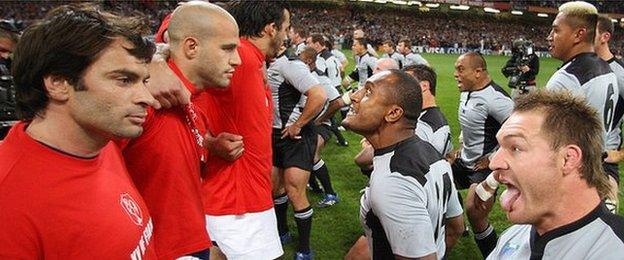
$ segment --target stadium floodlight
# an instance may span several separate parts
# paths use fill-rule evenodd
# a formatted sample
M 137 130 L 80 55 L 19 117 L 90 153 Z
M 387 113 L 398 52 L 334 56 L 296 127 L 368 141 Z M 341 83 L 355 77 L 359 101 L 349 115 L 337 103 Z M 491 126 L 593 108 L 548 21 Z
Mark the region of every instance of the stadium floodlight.
M 422 6 L 422 3 L 418 1 L 408 1 L 408 2 L 407 4 L 411 6 L 411 5 L 415 5 Z
M 516 15 L 523 15 L 523 12 L 521 11 L 516 10 L 512 10 L 511 13 L 511 14 Z
M 466 11 L 470 9 L 470 7 L 466 5 L 452 5 L 451 4 L 450 9 L 455 10 L 457 10 Z
M 401 0 L 393 0 L 392 2 L 397 5 L 407 5 L 408 3 L 408 2 Z
M 612 17 L 611 21 L 614 23 L 618 23 L 618 20 L 617 19 L 613 19 Z
M 384 4 L 387 3 L 387 0 L 375 0 L 375 4 L 376 3 Z
M 485 6 L 484 11 L 488 13 L 492 13 L 496 14 L 500 13 L 500 10 L 494 8 L 486 7 Z
M 425 6 L 429 8 L 437 8 L 441 5 L 438 3 L 427 3 Z
M 375 0 L 360 0 L 358 1 L 365 2 L 372 2 Z
M 540 17 L 546 17 L 544 18 L 548 17 L 548 14 L 544 13 L 538 13 L 537 16 Z

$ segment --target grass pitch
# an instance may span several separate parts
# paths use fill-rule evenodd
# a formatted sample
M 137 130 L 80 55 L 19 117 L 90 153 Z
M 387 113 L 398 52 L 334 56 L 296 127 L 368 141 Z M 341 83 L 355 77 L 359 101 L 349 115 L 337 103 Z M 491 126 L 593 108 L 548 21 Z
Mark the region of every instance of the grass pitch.
M 315 254 L 316 259 L 342 259 L 352 245 L 363 232 L 359 222 L 359 206 L 360 192 L 366 185 L 368 178 L 362 175 L 353 161 L 354 156 L 360 151 L 360 136 L 348 131 L 343 133 L 349 143 L 349 147 L 341 147 L 336 144 L 333 137 L 321 154 L 328 167 L 333 185 L 341 199 L 340 203 L 328 208 L 314 208 L 314 212 L 311 237 L 311 247 Z M 460 131 L 457 116 L 459 101 L 459 92 L 453 76 L 455 61 L 459 55 L 423 54 L 424 58 L 428 60 L 438 74 L 438 78 L 436 96 L 438 105 L 445 115 L 452 130 L 454 147 L 458 147 L 457 137 Z M 462 237 L 458 243 L 449 254 L 449 259 L 483 259 L 471 235 L 467 237 Z M 485 56 L 488 69 L 493 80 L 508 91 L 507 80 L 500 71 L 509 57 L 501 56 Z M 540 71 L 537 78 L 538 87 L 543 87 L 549 78 L 562 63 L 552 58 L 541 58 L 540 63 Z M 499 234 L 511 225 L 497 202 L 490 216 L 490 220 Z M 284 259 L 292 259 L 296 246 L 297 231 L 291 210 L 289 214 L 289 229 L 295 240 L 284 247 L 285 251 Z M 349 59 L 348 73 L 353 70 L 354 64 L 350 50 L 343 50 Z M 320 195 L 310 193 L 308 196 L 313 207 L 321 199 Z M 624 200 L 620 193 L 620 201 Z M 624 213 L 621 208 L 619 214 Z M 465 199 L 465 190 L 462 194 Z

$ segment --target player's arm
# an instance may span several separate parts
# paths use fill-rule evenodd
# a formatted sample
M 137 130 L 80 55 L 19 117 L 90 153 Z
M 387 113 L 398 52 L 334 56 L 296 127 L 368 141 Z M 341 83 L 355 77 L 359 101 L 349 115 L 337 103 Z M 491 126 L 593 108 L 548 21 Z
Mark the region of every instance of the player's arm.
M 168 108 L 176 106 L 182 106 L 190 103 L 191 92 L 183 86 L 182 82 L 179 79 L 171 70 L 168 66 L 166 61 L 168 57 L 168 51 L 162 51 L 155 54 L 148 67 L 150 74 L 149 82 L 147 85 L 149 91 L 159 103 L 160 107 L 156 107 L 157 109 L 161 107 L 163 108 Z M 162 50 L 166 50 L 166 48 L 158 48 Z
M 23 214 L 20 214 L 19 210 L 15 209 L 15 205 L 4 205 L 4 203 L 0 201 L 0 208 L 4 209 L 0 217 L 0 259 L 41 259 L 44 257 L 38 254 L 43 250 L 39 244 L 40 238 L 38 238 L 36 229 L 31 221 L 29 221 L 29 217 Z
M 607 157 L 603 160 L 608 163 L 612 163 L 616 164 L 624 160 L 624 149 L 620 149 L 622 150 L 608 150 L 607 153 Z
M 341 98 L 337 98 L 331 101 L 330 101 L 329 105 L 326 111 L 318 117 L 315 121 L 316 124 L 320 124 L 320 123 L 330 119 L 332 117 L 333 117 L 336 111 L 345 106 L 344 102 Z
M 447 175 L 450 179 L 451 186 L 451 190 L 449 198 L 447 202 L 447 210 L 445 216 L 446 217 L 445 234 L 446 253 L 448 256 L 448 253 L 458 241 L 465 229 L 464 223 L 462 203 L 459 199 L 458 192 L 454 183 L 452 174 Z
M 320 84 L 312 87 L 305 93 L 307 99 L 301 115 L 293 124 L 285 128 L 282 132 L 282 138 L 290 137 L 295 139 L 300 138 L 299 134 L 302 128 L 312 120 L 321 111 L 326 100 L 326 95 L 325 91 Z
M 300 138 L 299 134 L 302 128 L 316 116 L 322 109 L 327 97 L 325 91 L 320 83 L 312 74 L 304 63 L 300 62 L 294 62 L 286 69 L 282 70 L 282 74 L 285 80 L 291 83 L 297 90 L 306 95 L 307 99 L 301 115 L 300 116 L 297 121 L 283 129 L 282 134 L 282 138 L 290 137 L 296 139 Z
M 496 196 L 492 196 L 489 200 L 484 202 L 477 196 L 475 191 L 477 184 L 472 184 L 469 189 L 465 202 L 466 208 L 466 213 L 469 222 L 474 232 L 475 241 L 483 257 L 487 257 L 496 247 L 498 236 L 492 225 L 488 221 L 488 216 L 492 209 Z

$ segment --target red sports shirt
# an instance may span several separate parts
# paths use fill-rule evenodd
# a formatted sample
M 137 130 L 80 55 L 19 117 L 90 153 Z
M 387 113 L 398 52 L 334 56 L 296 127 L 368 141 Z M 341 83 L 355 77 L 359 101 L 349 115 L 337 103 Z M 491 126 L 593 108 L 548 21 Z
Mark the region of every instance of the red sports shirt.
M 210 132 L 216 135 L 222 132 L 227 132 L 243 136 L 244 150 L 243 155 L 234 162 L 228 162 L 216 156 L 209 156 L 204 172 L 203 194 L 206 213 L 212 215 L 235 215 L 253 212 L 261 212 L 273 207 L 270 176 L 272 165 L 271 141 L 272 121 L 272 102 L 271 91 L 267 84 L 264 69 L 265 56 L 252 44 L 248 40 L 242 39 L 237 50 L 243 63 L 236 68 L 230 86 L 226 89 L 209 89 L 196 100 L 195 104 L 204 111 L 208 119 Z
M 128 145 L 122 150 L 130 174 L 137 188 L 145 200 L 154 221 L 154 241 L 157 254 L 162 259 L 171 259 L 190 254 L 209 248 L 211 244 L 205 225 L 205 217 L 201 200 L 200 159 L 205 150 L 198 145 L 205 132 L 205 127 L 198 117 L 187 115 L 186 110 L 178 107 L 168 109 L 150 110 L 144 126 L 144 133 L 139 137 L 130 141 Z M 196 94 L 196 88 L 184 76 L 173 62 L 169 61 L 169 65 L 172 70 L 192 93 Z
M 152 241 L 153 222 L 142 199 L 130 180 L 118 147 L 110 141 L 96 157 L 87 159 L 73 156 L 54 149 L 40 143 L 33 139 L 24 131 L 27 124 L 22 122 L 15 125 L 10 131 L 6 139 L 0 145 L 0 259 L 156 259 Z

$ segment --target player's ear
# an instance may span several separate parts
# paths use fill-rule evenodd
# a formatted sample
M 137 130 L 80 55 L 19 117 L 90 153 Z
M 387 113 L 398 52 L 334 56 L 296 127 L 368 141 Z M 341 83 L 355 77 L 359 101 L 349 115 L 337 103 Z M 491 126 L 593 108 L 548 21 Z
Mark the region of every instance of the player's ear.
M 394 123 L 400 120 L 404 115 L 404 109 L 397 105 L 392 105 L 386 114 L 384 118 L 386 122 L 390 123 Z
M 582 151 L 579 146 L 575 145 L 568 145 L 560 149 L 560 154 L 562 158 L 563 162 L 562 168 L 564 176 L 568 174 L 573 173 L 581 168 L 583 155 Z
M 430 89 L 430 85 L 428 81 L 424 81 L 424 80 L 419 83 L 421 88 L 421 90 L 424 94 L 425 91 L 429 91 Z
M 266 25 L 265 26 L 262 32 L 262 36 L 266 35 L 272 38 L 277 32 L 277 28 L 275 23 L 271 23 Z
M 73 86 L 69 84 L 66 78 L 56 75 L 48 75 L 44 77 L 44 86 L 47 93 L 50 99 L 55 101 L 64 102 L 68 100 L 70 96 L 70 91 Z

